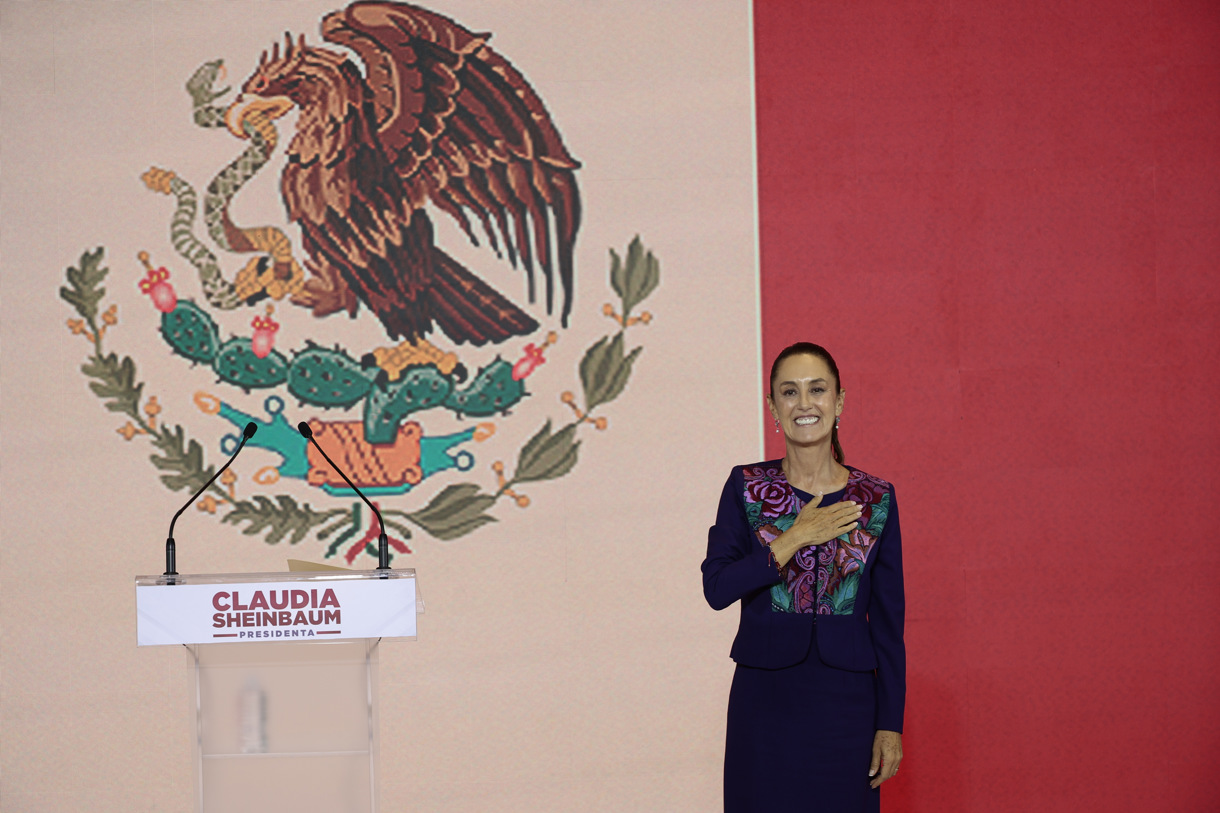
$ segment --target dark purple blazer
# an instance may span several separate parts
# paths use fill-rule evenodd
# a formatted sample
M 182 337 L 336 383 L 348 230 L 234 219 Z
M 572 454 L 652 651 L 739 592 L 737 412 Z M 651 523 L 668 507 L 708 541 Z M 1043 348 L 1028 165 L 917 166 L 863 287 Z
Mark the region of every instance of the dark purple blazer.
M 900 532 L 897 503 L 891 485 L 889 513 L 884 529 L 869 552 L 858 588 L 853 614 L 847 615 L 778 612 L 771 609 L 770 587 L 781 580 L 769 551 L 752 532 L 745 513 L 743 466 L 734 467 L 723 490 L 715 524 L 709 530 L 707 555 L 702 565 L 704 594 L 711 607 L 717 611 L 741 600 L 740 626 L 729 655 L 740 665 L 777 670 L 804 661 L 814 641 L 821 660 L 831 667 L 852 671 L 873 671 L 877 679 L 876 729 L 902 732 L 906 688 L 903 632 L 905 609 Z M 823 495 L 822 506 L 842 500 L 843 490 Z M 794 488 L 803 502 L 811 500 L 813 496 Z M 777 461 L 770 461 L 759 466 L 777 465 Z

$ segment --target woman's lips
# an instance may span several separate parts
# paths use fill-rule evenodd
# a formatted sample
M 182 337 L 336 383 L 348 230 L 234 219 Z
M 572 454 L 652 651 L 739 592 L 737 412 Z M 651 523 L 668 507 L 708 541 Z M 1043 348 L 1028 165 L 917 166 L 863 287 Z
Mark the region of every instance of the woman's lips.
M 817 423 L 820 419 L 816 416 L 803 416 L 795 419 L 794 423 L 798 426 L 808 426 Z

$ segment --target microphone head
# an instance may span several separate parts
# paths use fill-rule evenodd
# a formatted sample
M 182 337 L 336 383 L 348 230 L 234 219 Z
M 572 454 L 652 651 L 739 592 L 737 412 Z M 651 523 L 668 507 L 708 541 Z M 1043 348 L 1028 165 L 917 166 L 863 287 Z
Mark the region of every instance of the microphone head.
M 307 439 L 312 439 L 313 435 L 312 431 L 307 422 L 303 421 L 299 423 L 297 428 L 301 435 Z
M 248 440 L 253 437 L 257 430 L 257 424 L 252 421 L 247 423 L 243 431 L 244 438 Z

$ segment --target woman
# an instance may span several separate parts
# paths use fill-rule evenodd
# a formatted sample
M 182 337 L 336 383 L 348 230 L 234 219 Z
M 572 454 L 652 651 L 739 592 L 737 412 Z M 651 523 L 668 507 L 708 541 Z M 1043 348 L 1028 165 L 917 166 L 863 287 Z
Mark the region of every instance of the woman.
M 730 655 L 737 662 L 729 702 L 724 784 L 725 812 L 782 810 L 851 813 L 879 810 L 879 786 L 895 774 L 902 758 L 901 733 L 905 696 L 904 601 L 899 524 L 893 486 L 846 464 L 836 432 L 845 397 L 835 360 L 821 346 L 798 342 L 782 351 L 772 365 L 767 405 L 787 448 L 783 459 L 734 468 L 723 491 L 702 567 L 705 597 L 716 611 L 741 601 L 741 621 Z

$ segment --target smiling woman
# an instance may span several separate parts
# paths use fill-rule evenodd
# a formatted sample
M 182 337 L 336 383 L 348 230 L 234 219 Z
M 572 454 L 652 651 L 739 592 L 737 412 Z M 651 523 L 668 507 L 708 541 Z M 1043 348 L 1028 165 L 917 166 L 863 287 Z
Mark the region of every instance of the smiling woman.
M 783 430 L 787 443 L 808 444 L 830 432 L 834 460 L 841 465 L 844 461 L 844 455 L 838 439 L 838 424 L 845 400 L 837 366 L 828 352 L 818 345 L 810 343 L 798 343 L 788 347 L 777 356 L 771 371 L 771 390 L 767 397 L 768 406 L 774 419 L 777 432 Z M 814 428 L 818 431 L 802 435 L 795 432 L 797 428 L 803 429 Z M 796 485 L 815 485 L 802 482 Z
M 895 774 L 902 759 L 901 731 L 905 700 L 904 600 L 899 522 L 893 486 L 846 464 L 836 431 L 845 396 L 836 362 L 822 346 L 800 342 L 783 350 L 773 364 L 766 402 L 786 445 L 785 458 L 734 468 L 724 488 L 702 568 L 705 598 L 716 611 L 740 600 L 742 620 L 730 654 L 737 664 L 730 695 L 724 770 L 725 812 L 787 808 L 859 812 L 880 810 L 879 785 Z

